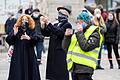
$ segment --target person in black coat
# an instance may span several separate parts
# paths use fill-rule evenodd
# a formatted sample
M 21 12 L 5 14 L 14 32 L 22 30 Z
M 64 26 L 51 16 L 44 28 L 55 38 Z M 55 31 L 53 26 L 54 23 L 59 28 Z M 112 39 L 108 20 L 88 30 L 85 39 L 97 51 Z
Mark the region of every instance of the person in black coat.
M 71 24 L 68 21 L 68 17 L 71 12 L 70 9 L 63 7 L 59 7 L 57 8 L 58 12 L 58 22 L 52 25 L 52 24 L 47 22 L 49 21 L 45 18 L 47 17 L 41 17 L 41 23 L 42 25 L 46 23 L 47 26 L 45 27 L 43 31 L 43 35 L 46 36 L 50 37 L 49 45 L 48 54 L 47 62 L 46 75 L 46 79 L 55 80 L 69 80 L 69 74 L 67 68 L 66 57 L 66 53 L 63 49 L 62 46 L 62 42 L 64 35 L 66 29 L 68 28 L 72 28 Z
M 110 65 L 110 68 L 113 69 L 112 56 L 112 46 L 117 60 L 119 70 L 120 68 L 120 59 L 119 61 L 120 57 L 118 51 L 119 36 L 119 24 L 116 19 L 114 13 L 110 12 L 108 15 L 108 19 L 106 23 L 107 31 L 105 34 L 105 43 L 107 47 L 108 53 L 108 57 Z
M 36 43 L 36 47 L 37 57 L 38 64 L 41 64 L 41 60 L 42 52 L 44 48 L 43 44 L 44 40 L 44 37 L 41 32 L 41 27 L 40 18 L 42 15 L 41 13 L 40 15 L 40 10 L 36 8 L 36 9 L 33 10 L 32 15 L 33 20 L 34 18 L 35 24 L 35 29 L 37 33 L 41 35 L 40 37 L 42 38 Z
M 8 80 L 41 80 L 40 77 L 39 68 L 37 64 L 37 59 L 35 54 L 34 47 L 35 44 L 40 38 L 41 40 L 40 35 L 35 32 L 35 24 L 33 19 L 28 15 L 22 15 L 24 16 L 20 16 L 17 21 L 13 28 L 13 29 L 9 35 L 7 36 L 6 40 L 9 45 L 13 45 L 14 47 L 13 54 L 11 60 L 9 74 Z
M 12 31 L 13 27 L 16 22 L 16 18 L 14 18 L 14 14 L 12 13 L 7 14 L 9 15 L 9 16 L 5 23 L 5 32 L 7 35 Z

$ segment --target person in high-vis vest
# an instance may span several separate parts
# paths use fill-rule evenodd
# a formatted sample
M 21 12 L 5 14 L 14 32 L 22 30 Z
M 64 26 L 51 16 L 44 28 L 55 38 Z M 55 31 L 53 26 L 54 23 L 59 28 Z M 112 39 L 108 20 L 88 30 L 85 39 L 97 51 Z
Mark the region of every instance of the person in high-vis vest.
M 68 70 L 73 73 L 72 78 L 73 76 L 73 80 L 93 80 L 92 77 L 93 73 L 96 68 L 97 61 L 98 57 L 98 55 L 100 48 L 103 38 L 100 32 L 100 31 L 99 27 L 91 24 L 91 20 L 89 14 L 88 15 L 87 11 L 82 11 L 77 17 L 77 22 L 76 27 L 77 25 L 76 30 L 74 34 L 72 29 L 66 29 L 65 35 L 62 43 L 62 46 L 65 51 L 67 51 L 67 58 L 66 56 Z

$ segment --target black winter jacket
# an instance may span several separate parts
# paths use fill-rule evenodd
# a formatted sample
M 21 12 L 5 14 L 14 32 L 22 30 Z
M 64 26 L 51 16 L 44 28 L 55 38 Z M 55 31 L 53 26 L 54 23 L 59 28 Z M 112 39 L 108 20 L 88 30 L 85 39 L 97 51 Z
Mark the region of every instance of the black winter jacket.
M 16 19 L 14 18 L 8 18 L 5 23 L 5 30 L 6 34 L 9 34 L 13 29 L 15 22 L 16 24 Z
M 38 18 L 35 18 L 32 16 L 33 20 L 34 18 L 35 23 L 35 31 L 40 35 L 41 39 L 42 40 L 38 40 L 42 42 L 43 42 L 44 38 L 44 36 L 42 34 L 41 29 L 42 31 L 41 27 L 40 18 L 42 15 L 40 14 Z
M 50 37 L 49 43 L 48 54 L 47 62 L 46 73 L 46 78 L 52 80 L 69 80 L 69 76 L 67 75 L 69 75 L 67 70 L 66 57 L 66 53 L 62 48 L 62 41 L 64 37 L 65 32 L 67 28 L 72 28 L 71 24 L 67 21 L 63 21 L 65 22 L 60 22 L 53 24 L 49 23 L 42 32 L 44 36 L 49 37 Z
M 108 21 L 106 22 L 107 32 L 103 35 L 105 35 L 105 43 L 107 43 L 118 44 L 119 42 L 119 25 L 117 23 L 114 25 L 113 26 L 113 21 Z

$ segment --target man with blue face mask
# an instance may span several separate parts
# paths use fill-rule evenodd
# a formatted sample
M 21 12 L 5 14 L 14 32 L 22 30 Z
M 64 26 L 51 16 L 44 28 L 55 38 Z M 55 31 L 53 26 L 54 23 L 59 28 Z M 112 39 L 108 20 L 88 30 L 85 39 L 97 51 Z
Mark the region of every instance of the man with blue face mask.
M 42 15 L 41 13 L 40 15 L 40 10 L 36 8 L 37 9 L 33 9 L 32 16 L 32 17 L 35 22 L 35 29 L 37 33 L 42 34 L 41 31 L 41 27 L 40 18 Z M 44 40 L 44 36 L 41 35 L 41 37 L 42 39 L 37 42 L 36 45 L 37 59 L 38 64 L 41 64 L 42 50 L 43 52 L 44 46 L 43 44 Z
M 97 60 L 99 51 L 100 50 L 100 46 L 102 42 L 103 39 L 98 26 L 92 25 L 91 24 L 90 17 L 87 11 L 82 11 L 77 17 L 77 28 L 75 32 L 71 34 L 72 30 L 73 29 L 66 29 L 65 35 L 62 43 L 62 46 L 65 51 L 67 51 L 67 59 L 66 57 L 67 62 L 67 66 L 68 70 L 72 72 L 73 74 L 73 80 L 93 80 L 92 77 L 93 74 L 95 69 L 96 69 Z

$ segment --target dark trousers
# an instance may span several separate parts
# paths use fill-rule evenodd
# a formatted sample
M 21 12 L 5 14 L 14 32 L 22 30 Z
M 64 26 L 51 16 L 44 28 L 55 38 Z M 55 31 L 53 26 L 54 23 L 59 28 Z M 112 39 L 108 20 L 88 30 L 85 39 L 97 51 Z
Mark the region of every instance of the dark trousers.
M 72 77 L 75 79 L 72 80 L 94 80 L 92 78 L 92 74 L 86 73 L 72 73 Z
M 118 51 L 118 44 L 114 44 L 106 43 L 107 48 L 108 52 L 108 57 L 110 64 L 110 66 L 113 66 L 112 59 L 112 48 L 113 48 L 115 56 L 117 60 L 118 66 L 120 66 L 120 62 L 119 58 L 120 58 Z
M 37 57 L 37 59 L 41 59 L 42 52 L 44 47 L 43 46 L 43 42 L 38 42 L 36 45 Z
M 104 46 L 104 50 L 108 49 L 105 47 L 107 46 L 103 44 L 105 43 L 102 43 L 98 56 L 97 66 L 100 66 L 102 53 L 103 46 Z
M 102 44 L 99 52 L 98 59 L 97 66 L 100 66 L 101 60 L 101 55 L 103 46 L 103 42 Z

